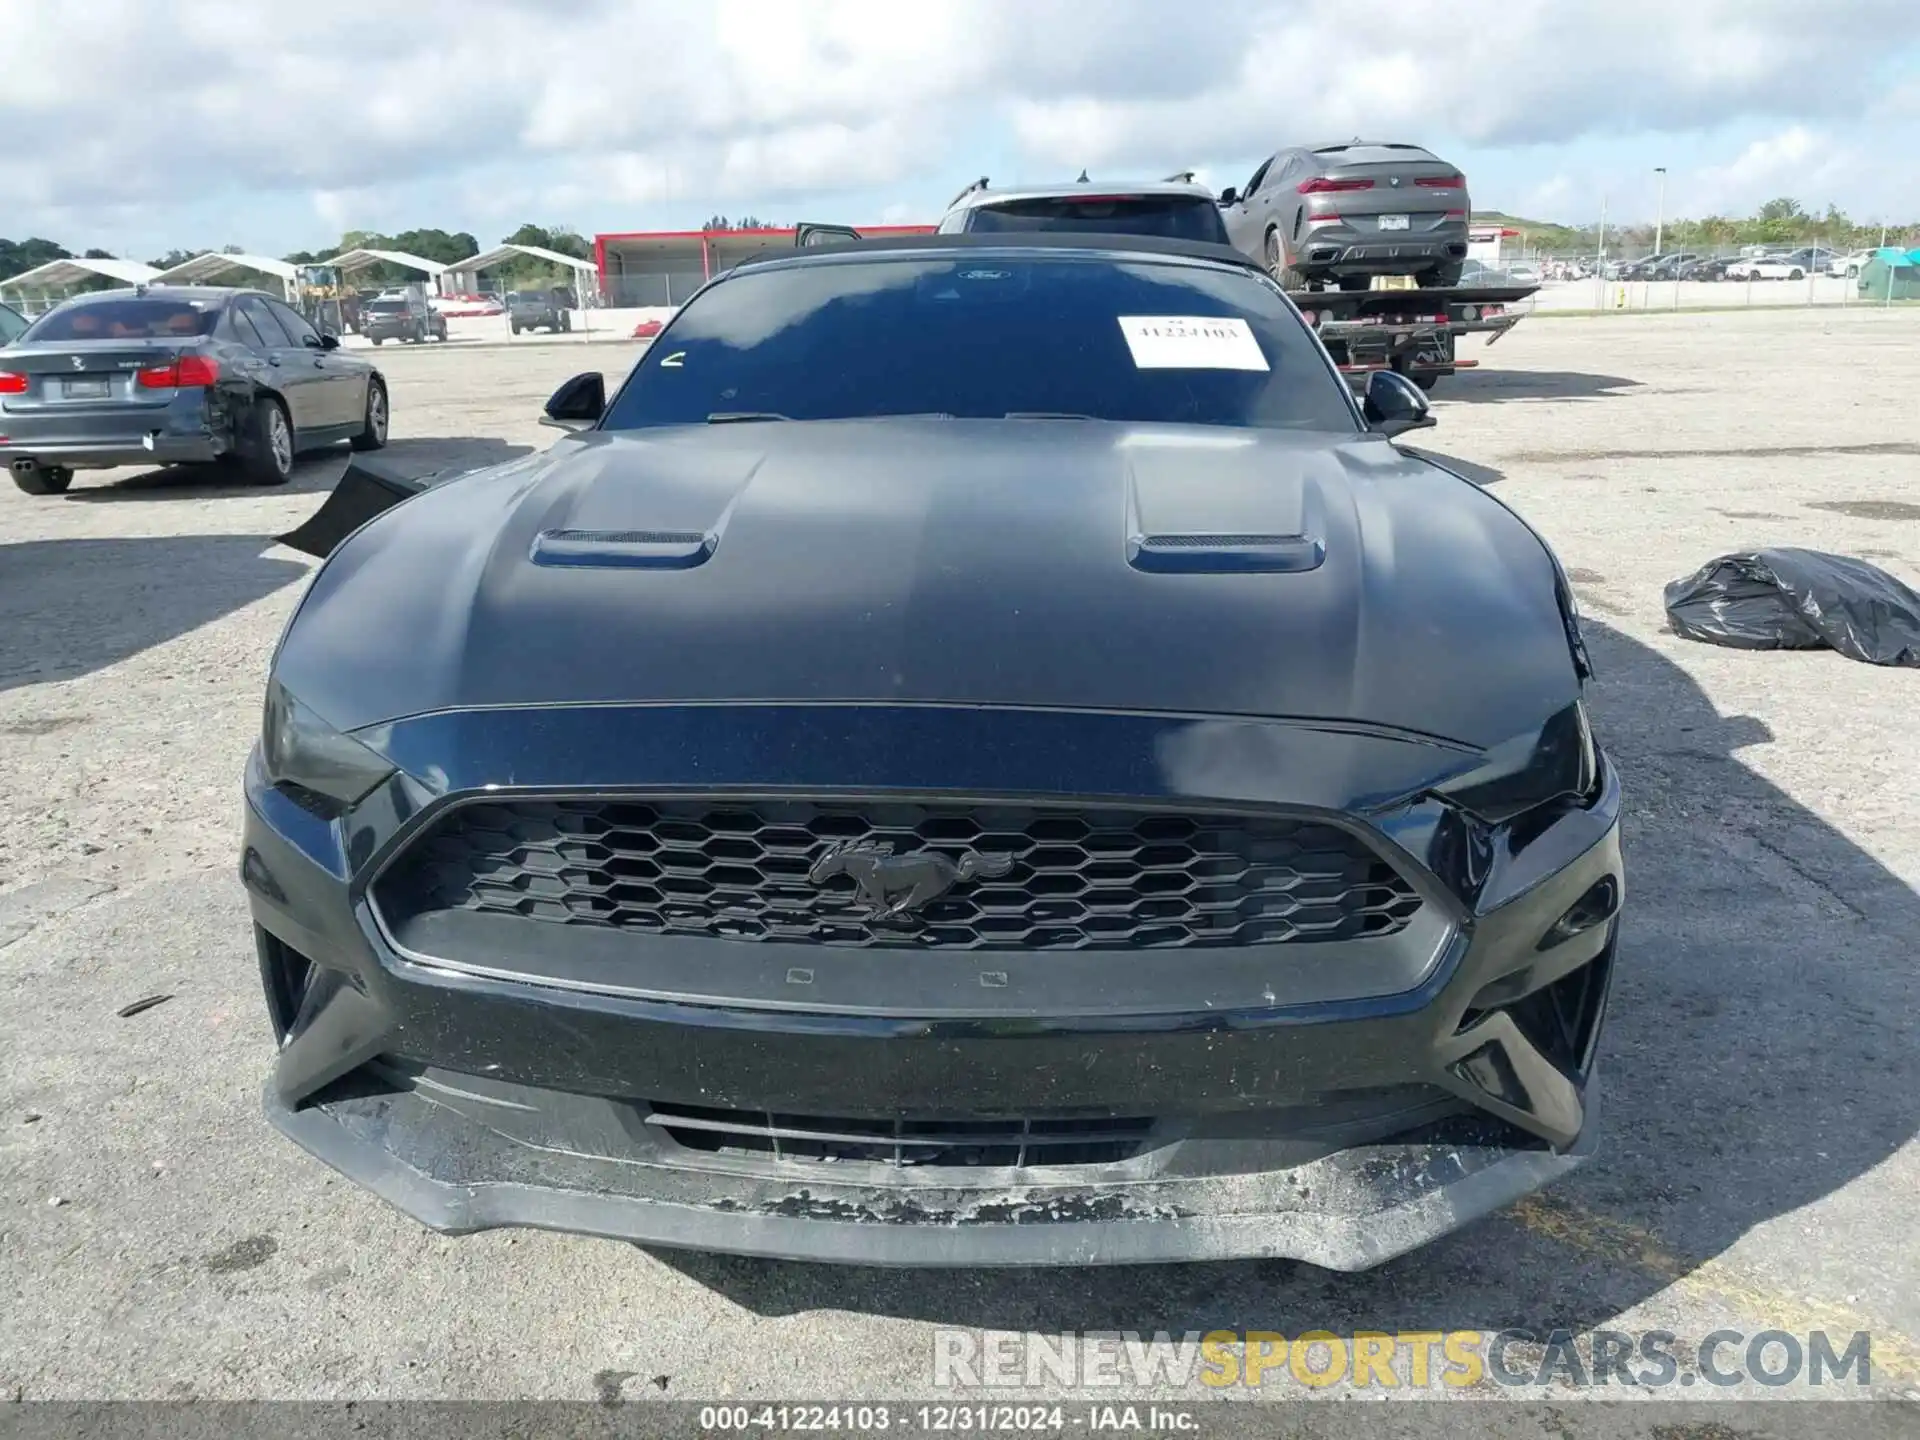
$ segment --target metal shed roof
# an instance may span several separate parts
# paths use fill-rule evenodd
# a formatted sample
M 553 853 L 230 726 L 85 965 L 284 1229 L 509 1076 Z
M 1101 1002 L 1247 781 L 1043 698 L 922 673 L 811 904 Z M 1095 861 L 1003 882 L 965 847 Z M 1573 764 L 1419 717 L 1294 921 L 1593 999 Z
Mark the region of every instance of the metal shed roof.
M 102 276 L 128 284 L 148 283 L 161 273 L 153 267 L 137 261 L 113 259 L 92 259 L 75 257 L 51 261 L 0 282 L 0 289 L 49 291 L 68 288 Z
M 562 267 L 590 271 L 596 268 L 593 259 L 570 256 L 544 247 L 510 243 L 503 243 L 497 247 L 456 263 L 446 268 L 466 272 L 477 272 L 487 270 L 520 256 L 536 258 Z
M 437 277 L 451 267 L 415 255 L 396 251 L 363 248 L 346 251 L 317 263 L 347 271 L 359 269 L 378 263 L 388 263 Z
M 156 278 L 160 283 L 179 284 L 207 283 L 230 271 L 241 270 L 272 276 L 284 282 L 294 279 L 298 268 L 292 264 L 275 258 L 239 253 L 207 252 L 159 273 Z

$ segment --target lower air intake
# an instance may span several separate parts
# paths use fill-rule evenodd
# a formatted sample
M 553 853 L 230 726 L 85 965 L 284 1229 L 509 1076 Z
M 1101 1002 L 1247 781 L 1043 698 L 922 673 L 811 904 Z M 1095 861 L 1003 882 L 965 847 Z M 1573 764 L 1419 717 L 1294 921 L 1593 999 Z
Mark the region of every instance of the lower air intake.
M 894 1167 L 990 1168 L 1106 1164 L 1131 1159 L 1145 1149 L 1153 1126 L 1149 1119 L 1006 1119 L 967 1121 L 837 1119 L 702 1107 L 654 1104 L 646 1119 L 683 1148 L 705 1153 L 797 1161 L 887 1164 Z

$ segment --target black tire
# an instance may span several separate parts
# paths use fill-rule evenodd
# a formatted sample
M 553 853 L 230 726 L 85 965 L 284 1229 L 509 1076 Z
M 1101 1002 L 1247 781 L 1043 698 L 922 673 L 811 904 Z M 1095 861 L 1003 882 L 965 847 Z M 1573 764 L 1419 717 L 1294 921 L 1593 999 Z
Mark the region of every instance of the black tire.
M 1795 267 L 1790 273 L 1788 277 L 1789 281 L 1797 281 L 1805 278 L 1803 270 Z
M 16 486 L 25 493 L 38 496 L 46 496 L 64 493 L 72 483 L 73 471 L 65 467 L 37 466 L 28 471 L 11 470 Z
M 376 376 L 369 377 L 362 432 L 352 437 L 350 444 L 352 451 L 361 452 L 379 450 L 387 444 L 390 416 L 387 393 L 383 382 Z
M 1269 230 L 1265 243 L 1265 263 L 1270 275 L 1283 290 L 1293 291 L 1309 289 L 1307 277 L 1299 270 L 1286 262 L 1284 250 L 1277 230 Z
M 563 312 L 561 316 L 558 328 L 559 333 L 570 333 L 571 329 L 571 317 L 569 312 Z
M 1423 288 L 1452 288 L 1460 284 L 1465 262 L 1453 262 L 1422 272 L 1417 278 L 1417 283 Z
M 1439 376 L 1432 373 L 1418 373 L 1410 376 L 1414 383 L 1424 391 L 1431 392 L 1437 383 Z
M 372 344 L 377 347 L 383 344 L 385 337 L 379 336 L 374 336 L 372 339 Z
M 249 483 L 266 486 L 284 485 L 291 478 L 296 442 L 288 413 L 282 402 L 272 396 L 261 396 L 254 400 L 247 422 L 243 447 L 238 458 L 241 475 Z
M 518 336 L 523 329 L 518 320 L 510 322 L 510 328 L 513 335 Z

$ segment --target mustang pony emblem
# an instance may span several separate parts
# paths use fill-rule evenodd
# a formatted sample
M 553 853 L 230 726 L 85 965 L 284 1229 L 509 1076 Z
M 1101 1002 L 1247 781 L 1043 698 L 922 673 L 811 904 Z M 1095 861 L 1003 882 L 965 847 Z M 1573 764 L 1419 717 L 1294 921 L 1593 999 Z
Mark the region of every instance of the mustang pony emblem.
M 854 878 L 859 898 L 868 908 L 870 920 L 888 920 L 906 917 L 947 892 L 955 885 L 979 878 L 1003 876 L 1012 868 L 1013 856 L 965 852 L 957 862 L 940 853 L 929 851 L 894 857 L 890 841 L 850 841 L 832 846 L 812 864 L 808 879 L 818 886 L 837 875 L 846 874 Z

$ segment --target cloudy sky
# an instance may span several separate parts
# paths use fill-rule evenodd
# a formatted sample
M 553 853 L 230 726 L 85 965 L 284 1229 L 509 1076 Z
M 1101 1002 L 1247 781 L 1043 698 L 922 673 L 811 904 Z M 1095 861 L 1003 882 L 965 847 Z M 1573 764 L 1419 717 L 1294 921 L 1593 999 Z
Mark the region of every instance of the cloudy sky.
M 1239 182 L 1276 146 L 1357 135 L 1424 142 L 1466 169 L 1477 206 L 1570 222 L 1654 214 L 1657 166 L 1666 166 L 1668 214 L 1744 213 L 1779 193 L 1877 220 L 1920 217 L 1920 37 L 1914 0 L 1412 0 L 1381 6 L 1310 0 L 331 0 L 284 7 L 255 0 L 7 0 L 0 8 L 6 147 L 0 154 L 0 232 L 139 256 L 227 242 L 269 254 L 327 245 L 345 229 L 467 228 L 489 243 L 526 220 L 593 231 L 686 227 L 716 211 L 789 220 L 931 220 L 969 178 L 1149 177 L 1195 167 L 1216 187 Z

